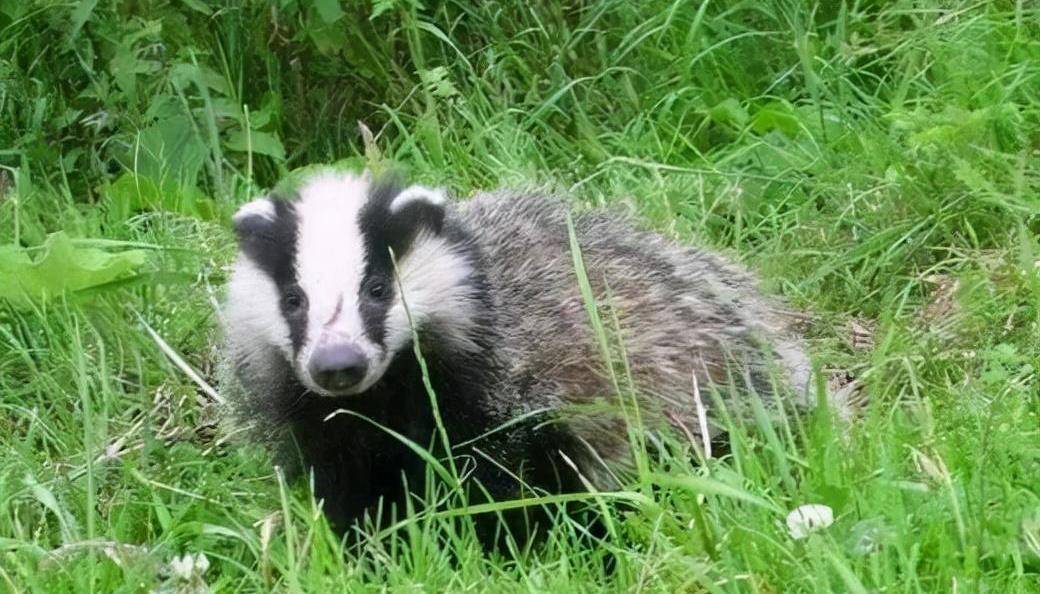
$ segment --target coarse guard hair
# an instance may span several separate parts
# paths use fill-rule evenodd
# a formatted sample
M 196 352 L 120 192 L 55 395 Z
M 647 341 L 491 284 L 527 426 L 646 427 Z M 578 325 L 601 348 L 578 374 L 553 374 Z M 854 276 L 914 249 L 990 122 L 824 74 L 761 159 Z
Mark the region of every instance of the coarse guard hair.
M 437 425 L 423 380 L 430 380 L 454 454 L 467 460 L 467 477 L 494 499 L 515 498 L 528 487 L 554 492 L 583 488 L 585 480 L 603 489 L 616 487 L 616 477 L 632 468 L 629 427 L 581 292 L 574 265 L 567 222 L 569 216 L 598 309 L 606 312 L 647 431 L 710 440 L 720 438 L 713 399 L 696 395 L 718 385 L 724 401 L 738 408 L 752 395 L 770 403 L 785 397 L 796 406 L 809 405 L 809 362 L 789 312 L 758 292 L 753 276 L 717 254 L 683 245 L 638 228 L 623 215 L 602 209 L 574 214 L 565 200 L 535 192 L 488 191 L 458 203 L 447 203 L 444 191 L 330 169 L 308 177 L 293 193 L 263 196 L 241 207 L 233 220 L 239 244 L 223 314 L 227 375 L 237 420 L 247 422 L 290 468 L 313 472 L 315 491 L 331 521 L 343 530 L 368 511 L 400 509 L 410 490 L 423 489 L 425 463 L 400 437 L 421 445 L 431 444 Z M 414 351 L 417 345 L 427 366 L 425 378 Z

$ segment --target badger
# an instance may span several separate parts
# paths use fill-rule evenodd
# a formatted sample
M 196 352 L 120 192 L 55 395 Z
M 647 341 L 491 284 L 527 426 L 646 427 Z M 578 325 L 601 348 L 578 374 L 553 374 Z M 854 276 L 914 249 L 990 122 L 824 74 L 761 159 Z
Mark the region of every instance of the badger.
M 809 361 L 788 309 L 759 292 L 754 276 L 718 254 L 679 243 L 639 227 L 628 214 L 608 209 L 573 209 L 569 200 L 549 193 L 498 190 L 449 203 L 443 190 L 401 183 L 397 177 L 329 170 L 310 175 L 291 192 L 273 193 L 243 205 L 232 218 L 239 251 L 231 273 L 222 315 L 234 415 L 249 422 L 287 468 L 311 474 L 314 492 L 331 524 L 343 532 L 367 514 L 401 513 L 409 495 L 423 489 L 427 468 L 415 445 L 466 461 L 465 481 L 496 502 L 531 492 L 552 493 L 614 488 L 633 466 L 633 417 L 646 435 L 675 435 L 698 441 L 721 437 L 715 402 L 739 403 L 750 398 L 807 402 Z

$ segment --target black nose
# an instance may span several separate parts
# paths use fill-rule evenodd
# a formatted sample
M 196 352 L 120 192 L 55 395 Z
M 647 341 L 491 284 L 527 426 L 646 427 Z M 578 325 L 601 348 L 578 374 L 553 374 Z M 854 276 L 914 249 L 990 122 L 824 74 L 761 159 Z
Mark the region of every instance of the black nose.
M 332 391 L 339 391 L 346 390 L 355 386 L 363 379 L 367 369 L 367 364 L 365 356 L 357 346 L 348 342 L 336 342 L 319 345 L 311 355 L 308 366 L 311 377 L 320 387 Z

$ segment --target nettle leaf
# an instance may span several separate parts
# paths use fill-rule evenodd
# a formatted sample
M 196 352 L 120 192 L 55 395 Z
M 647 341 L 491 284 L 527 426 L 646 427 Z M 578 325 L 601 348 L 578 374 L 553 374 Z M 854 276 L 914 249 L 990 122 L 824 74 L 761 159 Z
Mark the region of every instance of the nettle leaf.
M 144 59 L 140 56 L 144 51 L 136 46 L 139 41 L 146 40 L 158 41 L 162 28 L 161 20 L 147 21 L 138 29 L 127 34 L 117 43 L 113 57 L 109 60 L 109 70 L 118 87 L 132 99 L 137 99 L 137 74 L 153 74 L 161 70 L 161 65 L 158 61 Z
M 327 55 L 331 55 L 339 52 L 349 45 L 349 40 L 343 27 L 332 26 L 314 22 L 313 26 L 307 26 L 307 33 L 320 53 Z
M 432 69 L 426 70 L 420 70 L 418 73 L 424 86 L 432 95 L 442 98 L 449 98 L 458 95 L 458 91 L 450 79 L 447 69 L 441 65 Z
M 127 159 L 134 170 L 139 174 L 156 179 L 172 179 L 184 185 L 194 185 L 206 160 L 208 151 L 207 146 L 198 135 L 194 122 L 184 114 L 158 121 L 142 131 L 138 137 L 138 143 L 131 151 Z
M 711 119 L 717 123 L 742 128 L 748 121 L 749 115 L 736 98 L 730 97 L 717 104 L 708 110 L 708 114 Z
M 249 116 L 249 123 L 252 129 L 263 129 L 279 116 L 282 110 L 281 97 L 274 93 L 267 92 L 264 96 L 261 102 L 259 111 L 251 106 Z
M 224 95 L 231 95 L 232 91 L 229 81 L 221 74 L 208 66 L 181 62 L 172 65 L 170 69 L 170 79 L 176 88 L 183 90 L 193 85 L 199 88 L 204 86 L 213 92 Z
M 160 120 L 181 116 L 185 113 L 183 105 L 176 95 L 164 93 L 159 93 L 152 96 L 145 112 L 145 118 L 147 121 Z
M 213 220 L 216 216 L 214 204 L 204 193 L 194 186 L 185 186 L 171 182 L 161 184 L 146 176 L 128 173 L 123 175 L 103 190 L 112 217 L 116 220 L 125 220 L 135 213 L 142 211 L 157 211 L 181 214 L 205 220 Z
M 27 248 L 11 244 L 0 246 L 0 278 L 5 279 L 0 285 L 0 299 L 7 300 L 16 306 L 26 306 L 33 300 L 96 287 L 125 277 L 144 264 L 147 258 L 146 250 L 135 249 L 118 252 L 110 252 L 97 248 L 78 245 L 62 231 L 49 235 L 42 248 Z
M 212 111 L 218 123 L 225 123 L 230 120 L 237 122 L 242 126 L 244 123 L 243 110 L 239 104 L 231 98 L 223 97 L 214 97 L 211 102 Z
M 76 38 L 84 25 L 88 21 L 96 6 L 98 0 L 79 0 L 75 7 L 71 12 L 71 29 L 69 35 L 69 39 L 71 40 Z
M 242 130 L 231 131 L 224 145 L 232 151 L 249 152 L 270 156 L 280 160 L 285 160 L 285 150 L 280 140 L 274 134 L 252 130 L 248 135 Z
M 752 118 L 752 127 L 757 133 L 762 134 L 775 130 L 779 131 L 790 138 L 796 137 L 802 129 L 797 113 L 789 103 L 781 101 L 773 101 L 760 108 Z

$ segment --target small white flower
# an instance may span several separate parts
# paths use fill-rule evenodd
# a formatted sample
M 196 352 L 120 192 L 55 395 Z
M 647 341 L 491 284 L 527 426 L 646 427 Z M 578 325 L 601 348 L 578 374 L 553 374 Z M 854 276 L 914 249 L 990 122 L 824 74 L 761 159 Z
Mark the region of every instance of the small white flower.
M 166 567 L 166 576 L 160 588 L 153 590 L 151 594 L 210 594 L 213 592 L 202 575 L 209 569 L 209 559 L 202 553 L 194 554 L 188 553 L 182 556 L 171 559 Z
M 788 514 L 786 521 L 790 536 L 796 540 L 805 538 L 812 532 L 823 529 L 831 525 L 834 519 L 832 509 L 826 505 L 818 504 L 806 504 L 798 507 Z
M 169 563 L 170 574 L 175 578 L 185 581 L 190 581 L 196 578 L 200 578 L 205 573 L 209 566 L 208 558 L 202 553 L 195 555 L 189 553 L 179 557 L 174 557 Z
M 175 557 L 170 561 L 168 565 L 170 573 L 174 578 L 186 581 L 191 579 L 193 571 L 194 560 L 191 554 L 186 554 L 180 557 Z
M 204 553 L 199 553 L 196 555 L 194 567 L 196 571 L 197 575 L 201 577 L 209 568 L 209 562 L 207 558 Z

